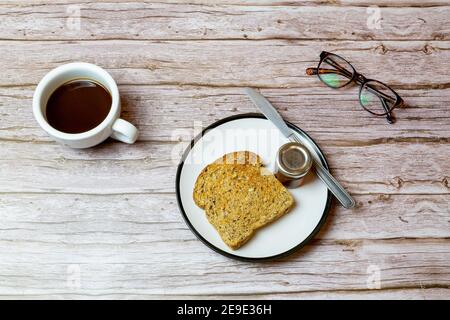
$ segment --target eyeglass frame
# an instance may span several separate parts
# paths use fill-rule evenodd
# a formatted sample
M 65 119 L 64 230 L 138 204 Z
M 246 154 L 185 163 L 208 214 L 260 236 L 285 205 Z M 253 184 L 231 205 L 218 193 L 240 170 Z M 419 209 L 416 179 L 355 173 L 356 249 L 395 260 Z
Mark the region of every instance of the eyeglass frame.
M 306 68 L 306 75 L 317 75 L 322 83 L 333 89 L 340 89 L 350 84 L 350 83 L 355 82 L 360 85 L 359 94 L 359 102 L 362 108 L 368 112 L 376 116 L 386 116 L 388 122 L 391 124 L 395 122 L 392 112 L 394 109 L 404 104 L 404 100 L 389 86 L 382 82 L 374 79 L 370 79 L 357 72 L 351 63 L 342 57 L 336 54 L 325 51 L 322 51 L 320 55 L 320 60 L 316 68 Z M 365 84 L 369 82 L 375 82 L 380 84 L 386 87 L 392 91 L 396 97 L 394 105 L 389 109 L 383 99 L 386 99 L 384 94 L 375 89 L 371 89 L 378 92 L 381 103 L 386 112 L 382 114 L 375 113 L 364 106 L 361 101 L 361 94 Z M 345 73 L 349 71 L 344 68 L 340 66 L 332 66 L 336 68 L 336 71 L 341 71 L 342 75 L 350 80 L 340 87 L 334 87 L 322 80 L 319 74 L 319 67 L 324 61 L 328 56 L 335 56 L 340 59 L 344 61 L 352 68 L 353 72 L 351 77 Z

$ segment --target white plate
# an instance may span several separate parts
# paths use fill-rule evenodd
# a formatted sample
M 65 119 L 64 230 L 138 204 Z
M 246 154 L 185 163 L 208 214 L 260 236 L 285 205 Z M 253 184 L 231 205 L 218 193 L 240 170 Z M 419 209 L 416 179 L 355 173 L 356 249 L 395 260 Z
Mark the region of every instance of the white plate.
M 260 260 L 277 258 L 291 253 L 303 246 L 315 235 L 325 221 L 331 202 L 331 195 L 326 186 L 314 173 L 310 173 L 301 187 L 294 189 L 289 189 L 295 200 L 295 206 L 290 212 L 273 223 L 258 230 L 252 239 L 236 251 L 226 246 L 213 226 L 208 222 L 204 210 L 196 206 L 193 197 L 193 191 L 196 180 L 203 168 L 228 152 L 248 150 L 258 154 L 267 168 L 273 171 L 275 158 L 278 148 L 285 143 L 289 142 L 270 121 L 260 114 L 244 114 L 227 118 L 215 123 L 207 128 L 197 137 L 193 140 L 190 146 L 185 152 L 178 168 L 176 180 L 176 187 L 178 204 L 187 224 L 200 240 L 214 250 L 226 256 L 243 260 Z M 321 151 L 312 139 L 301 130 L 292 124 L 288 124 L 298 135 L 304 144 L 308 145 L 313 152 L 313 156 L 328 168 L 326 161 Z

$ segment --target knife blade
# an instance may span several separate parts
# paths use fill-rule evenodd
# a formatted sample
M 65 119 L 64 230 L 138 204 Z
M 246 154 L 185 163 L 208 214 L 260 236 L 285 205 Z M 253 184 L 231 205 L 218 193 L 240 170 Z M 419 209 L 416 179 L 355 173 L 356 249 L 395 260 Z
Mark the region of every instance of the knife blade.
M 280 130 L 283 135 L 293 141 L 300 143 L 302 143 L 293 130 L 288 127 L 286 123 L 278 112 L 266 98 L 258 92 L 250 88 L 246 88 L 245 91 L 251 100 L 266 117 L 270 121 Z M 319 161 L 312 157 L 318 177 L 326 184 L 328 188 L 335 196 L 345 208 L 351 208 L 355 206 L 355 201 L 343 187 Z M 310 149 L 308 145 L 304 146 L 309 149 L 310 153 L 314 153 Z
M 289 138 L 294 133 L 287 125 L 278 112 L 267 99 L 258 92 L 250 88 L 245 88 L 245 91 L 251 100 L 259 109 L 266 117 L 268 119 L 280 130 L 283 135 Z

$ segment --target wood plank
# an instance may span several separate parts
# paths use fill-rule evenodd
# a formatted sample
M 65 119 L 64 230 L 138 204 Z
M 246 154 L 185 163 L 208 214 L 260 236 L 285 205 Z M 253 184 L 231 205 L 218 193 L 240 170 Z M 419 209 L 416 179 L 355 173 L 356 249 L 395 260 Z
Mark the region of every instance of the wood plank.
M 424 8 L 438 6 L 448 6 L 448 0 L 427 0 L 426 2 L 418 0 L 333 0 L 326 2 L 322 0 L 164 0 L 164 3 L 187 5 L 191 4 L 202 5 L 213 5 L 260 6 L 320 6 L 327 5 L 340 7 L 343 6 L 367 6 L 376 5 L 384 7 L 419 7 Z M 1 0 L 0 4 L 5 5 L 15 5 L 26 6 L 30 5 L 31 0 Z M 105 3 L 120 3 L 133 2 L 128 0 L 97 0 L 94 2 Z M 55 1 L 52 1 L 52 3 L 64 4 L 79 3 L 79 0 L 59 0 Z M 45 0 L 32 0 L 34 5 L 47 5 L 49 1 Z M 91 1 L 86 1 L 86 3 L 91 3 Z
M 278 88 L 317 86 L 317 78 L 305 75 L 305 68 L 317 65 L 320 52 L 326 50 L 338 53 L 349 59 L 360 72 L 371 78 L 376 78 L 397 88 L 409 89 L 416 88 L 446 88 L 450 82 L 450 73 L 443 72 L 436 76 L 436 70 L 450 70 L 450 42 L 444 41 L 387 41 L 383 42 L 375 41 L 356 42 L 352 41 L 298 41 L 284 40 L 255 41 L 103 41 L 34 42 L 0 41 L 2 53 L 0 64 L 4 74 L 0 81 L 0 86 L 35 85 L 52 68 L 68 62 L 82 61 L 95 63 L 109 70 L 120 84 L 147 85 L 184 85 L 241 87 L 246 86 Z
M 449 288 L 450 278 L 448 263 L 450 256 L 448 240 L 364 240 L 353 243 L 350 251 L 348 244 L 324 240 L 316 241 L 297 254 L 287 259 L 266 263 L 248 263 L 233 261 L 214 253 L 198 241 L 180 241 L 167 235 L 167 240 L 124 245 L 100 243 L 98 238 L 87 244 L 45 243 L 38 238 L 31 241 L 0 241 L 0 270 L 2 284 L 0 294 L 20 294 L 31 295 L 67 293 L 93 295 L 105 295 L 117 293 L 167 295 L 249 295 L 295 293 L 314 291 L 368 290 L 367 282 L 373 268 L 379 268 L 381 289 L 392 289 Z M 80 270 L 80 288 L 70 288 L 67 284 L 69 266 L 74 265 Z M 68 224 L 66 232 L 76 232 L 85 242 L 89 239 L 82 230 L 73 230 Z M 109 242 L 109 234 L 103 238 Z
M 354 300 L 366 299 L 370 300 L 374 299 L 378 300 L 382 299 L 386 300 L 444 300 L 448 299 L 450 290 L 446 288 L 428 288 L 424 287 L 419 289 L 381 289 L 359 290 L 337 291 L 323 291 L 287 293 L 251 295 L 204 295 L 158 295 L 126 293 L 122 293 L 118 292 L 110 294 L 94 295 L 88 294 L 66 293 L 62 292 L 53 294 L 43 294 L 39 295 L 35 294 L 26 295 L 20 294 L 15 295 L 11 294 L 4 295 L 0 295 L 0 299 L 16 299 L 21 298 L 38 300 L 45 299 L 84 299 L 88 298 L 93 300 L 97 299 L 120 300 L 118 299 L 131 300 L 147 300 L 151 299 L 166 300 L 174 299 L 180 300 L 215 299 L 231 300 L 244 299 L 256 300 L 287 299 L 287 300 L 294 299 L 319 300 L 328 299 L 347 299 Z
M 0 143 L 0 170 L 5 173 L 0 176 L 0 192 L 49 192 L 96 194 L 142 193 L 155 192 L 159 193 L 174 192 L 176 169 L 181 155 L 187 143 L 169 144 L 139 142 L 132 146 L 110 141 L 92 149 L 84 150 L 72 150 L 56 143 L 41 143 L 27 144 L 4 141 Z M 435 193 L 448 195 L 450 191 L 448 171 L 450 172 L 448 157 L 450 153 L 450 144 L 446 143 L 417 144 L 413 143 L 396 143 L 394 144 L 378 144 L 366 146 L 322 146 L 333 173 L 350 192 L 357 194 L 377 193 L 396 194 L 428 194 Z
M 60 2 L 43 5 L 36 5 L 35 1 L 26 1 L 16 5 L 0 5 L 0 39 L 30 40 L 131 39 L 148 40 L 165 39 L 297 39 L 384 40 L 449 40 L 450 15 L 450 6 L 418 7 L 408 7 L 408 3 L 403 3 L 401 7 L 380 7 L 379 18 L 370 7 L 377 3 L 358 4 L 348 3 L 348 5 L 336 6 L 334 2 L 319 6 L 310 3 L 306 5 L 299 2 L 287 3 L 291 5 L 267 3 L 263 6 L 257 2 L 236 2 L 246 6 L 232 6 L 222 1 L 221 5 L 205 2 L 201 5 L 195 4 L 186 4 L 127 2 L 123 3 L 109 2 L 73 2 L 81 10 L 80 27 L 73 27 L 68 18 L 72 13 L 68 3 Z M 383 19 L 376 25 L 377 18 Z
M 33 241 L 38 238 L 42 243 L 55 244 L 64 243 L 68 245 L 103 243 L 121 245 L 164 241 L 168 239 L 176 239 L 181 242 L 195 240 L 194 235 L 189 232 L 177 205 L 175 194 L 128 194 L 108 195 L 15 193 L 17 194 L 0 194 L 0 209 L 2 213 L 2 224 L 0 228 L 0 239 L 4 241 Z M 331 211 L 326 224 L 315 239 L 340 240 L 342 244 L 347 244 L 350 250 L 358 241 L 353 239 L 372 239 L 421 238 L 450 238 L 449 195 L 400 195 L 369 194 L 355 196 L 359 206 L 349 211 L 336 204 Z
M 398 90 L 409 106 L 396 111 L 397 123 L 389 125 L 385 119 L 373 116 L 362 109 L 358 101 L 358 89 L 354 87 L 344 90 L 331 90 L 316 79 L 311 79 L 311 87 L 284 89 L 265 89 L 261 91 L 278 109 L 285 119 L 299 126 L 320 143 L 324 145 L 363 145 L 402 142 L 420 143 L 425 142 L 448 142 L 450 137 L 450 113 L 448 109 L 450 102 L 450 89 L 404 89 Z M 227 116 L 258 111 L 245 94 L 241 88 L 226 88 L 120 85 L 122 100 L 122 116 L 140 128 L 140 141 L 189 141 L 199 129 Z M 34 120 L 31 108 L 34 86 L 0 88 L 0 139 L 28 142 L 52 141 Z

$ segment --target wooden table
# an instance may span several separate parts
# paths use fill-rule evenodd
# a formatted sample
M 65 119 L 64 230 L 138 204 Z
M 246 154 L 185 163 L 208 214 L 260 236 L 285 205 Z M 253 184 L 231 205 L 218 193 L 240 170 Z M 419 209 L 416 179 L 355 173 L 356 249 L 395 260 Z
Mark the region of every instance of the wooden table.
M 450 6 L 448 0 L 420 1 L 416 0 L 294 1 L 260 0 L 174 0 L 163 2 L 80 1 L 0 0 L 0 298 L 420 298 L 450 298 Z M 209 250 L 189 231 L 178 210 L 174 189 L 178 156 L 199 126 L 206 126 L 226 116 L 257 111 L 241 89 L 246 86 L 258 87 L 287 119 L 308 132 L 323 148 L 333 173 L 356 198 L 358 207 L 348 211 L 335 204 L 324 228 L 308 247 L 283 260 L 266 263 L 246 263 L 231 260 Z M 71 150 L 53 142 L 37 124 L 30 108 L 35 85 L 52 68 L 73 61 L 91 62 L 106 68 L 117 81 L 122 95 L 123 117 L 137 125 L 142 135 L 135 146 L 109 141 L 89 150 Z M 315 77 L 306 77 L 304 68 L 316 65 L 322 49 L 346 56 L 362 74 L 391 84 L 409 105 L 395 113 L 399 122 L 393 125 L 364 111 L 359 107 L 357 86 L 344 90 L 330 90 Z

